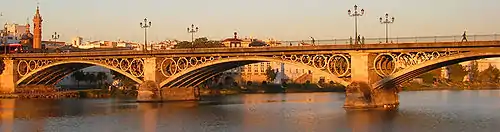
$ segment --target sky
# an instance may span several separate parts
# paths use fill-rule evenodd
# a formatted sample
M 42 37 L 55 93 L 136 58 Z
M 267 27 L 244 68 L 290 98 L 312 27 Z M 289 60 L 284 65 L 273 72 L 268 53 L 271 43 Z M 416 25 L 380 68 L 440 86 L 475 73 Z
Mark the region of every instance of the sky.
M 352 9 L 355 4 L 366 11 L 363 17 L 359 17 L 358 33 L 367 38 L 376 38 L 385 37 L 385 27 L 378 19 L 388 13 L 395 18 L 395 22 L 390 25 L 390 37 L 449 35 L 461 35 L 465 29 L 470 34 L 489 34 L 500 33 L 500 15 L 495 14 L 500 12 L 500 0 L 213 0 L 39 0 L 40 10 L 43 20 L 43 39 L 47 41 L 54 32 L 61 34 L 61 40 L 66 41 L 78 35 L 85 39 L 100 40 L 127 40 L 139 42 L 144 40 L 144 31 L 139 24 L 146 17 L 152 22 L 152 26 L 148 30 L 148 39 L 154 41 L 169 39 L 190 40 L 192 36 L 187 33 L 186 28 L 193 24 L 199 27 L 199 31 L 196 36 L 217 40 L 232 37 L 233 32 L 237 31 L 240 37 L 253 37 L 261 39 L 274 38 L 280 40 L 308 40 L 310 35 L 318 40 L 322 39 L 347 38 L 354 34 L 354 18 L 348 16 L 347 10 Z M 29 16 L 31 24 L 37 5 L 37 0 L 1 0 L 0 9 L 4 16 L 0 18 L 0 24 L 5 22 L 25 24 Z

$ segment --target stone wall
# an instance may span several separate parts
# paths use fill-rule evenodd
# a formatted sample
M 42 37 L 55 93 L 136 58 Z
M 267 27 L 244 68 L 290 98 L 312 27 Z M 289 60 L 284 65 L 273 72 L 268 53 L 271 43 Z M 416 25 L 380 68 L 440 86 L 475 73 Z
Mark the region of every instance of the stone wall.
M 164 88 L 163 87 L 162 92 L 163 97 L 162 95 L 163 100 L 174 101 L 183 101 L 192 100 L 196 100 L 195 93 L 195 91 L 193 87 L 190 88 Z

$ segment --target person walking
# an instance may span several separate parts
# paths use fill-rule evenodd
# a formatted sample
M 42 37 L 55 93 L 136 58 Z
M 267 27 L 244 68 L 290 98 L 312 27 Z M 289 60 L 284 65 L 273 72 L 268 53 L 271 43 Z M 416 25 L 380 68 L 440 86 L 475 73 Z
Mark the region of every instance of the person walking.
M 310 37 L 312 40 L 312 45 L 315 45 L 315 40 L 311 35 Z
M 465 39 L 466 43 L 468 41 L 466 36 L 466 32 L 465 30 L 462 36 L 462 41 L 461 39 L 462 43 Z
M 365 44 L 365 37 L 363 35 L 361 42 L 362 40 L 362 44 Z
M 359 34 L 357 37 L 356 43 L 357 41 L 357 44 L 361 44 L 360 39 L 361 41 L 361 36 Z
M 349 44 L 353 45 L 351 44 L 353 44 L 353 40 L 352 37 L 349 37 Z

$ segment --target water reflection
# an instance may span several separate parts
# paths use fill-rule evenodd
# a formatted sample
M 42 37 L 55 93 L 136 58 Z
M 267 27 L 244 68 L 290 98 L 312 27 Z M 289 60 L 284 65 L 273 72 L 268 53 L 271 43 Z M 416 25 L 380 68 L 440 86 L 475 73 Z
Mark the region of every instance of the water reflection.
M 3 99 L 5 100 L 0 100 L 0 115 L 1 119 L 0 124 L 0 130 L 2 130 L 4 132 L 9 132 L 13 131 L 14 117 L 15 100 L 13 99 Z
M 291 94 L 256 94 L 215 97 L 199 102 L 142 103 L 138 103 L 128 100 L 100 99 L 88 99 L 80 100 L 76 99 L 52 100 L 0 100 L 0 113 L 1 117 L 0 130 L 5 132 L 18 131 L 128 131 L 134 132 L 139 131 L 149 132 L 162 131 L 241 131 L 245 132 L 266 131 L 357 131 L 381 132 L 402 131 L 487 131 L 500 129 L 500 116 L 497 112 L 500 108 L 500 91 L 490 90 L 482 91 L 432 91 L 404 92 L 400 93 L 401 105 L 399 111 L 346 111 L 342 108 L 344 95 L 340 93 L 313 93 Z

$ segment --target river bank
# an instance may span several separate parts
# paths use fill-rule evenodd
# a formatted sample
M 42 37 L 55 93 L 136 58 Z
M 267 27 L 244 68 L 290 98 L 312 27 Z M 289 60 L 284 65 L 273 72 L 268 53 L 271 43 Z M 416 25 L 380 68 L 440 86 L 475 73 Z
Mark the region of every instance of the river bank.
M 401 90 L 404 91 L 419 91 L 438 90 L 493 90 L 500 89 L 500 84 L 496 83 L 465 83 L 459 82 L 461 83 L 455 83 L 452 82 L 448 83 L 438 83 L 434 84 L 416 83 L 409 83 L 402 85 Z

